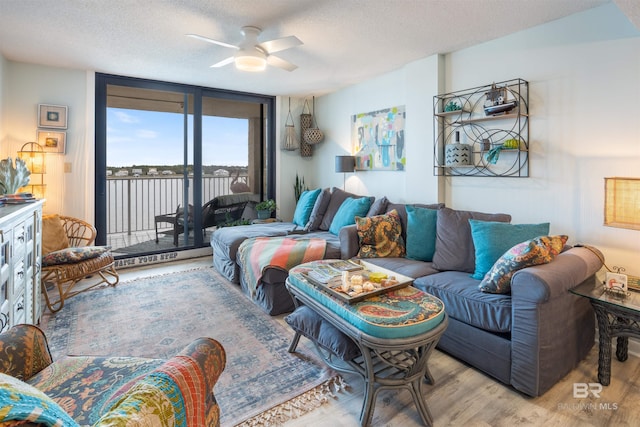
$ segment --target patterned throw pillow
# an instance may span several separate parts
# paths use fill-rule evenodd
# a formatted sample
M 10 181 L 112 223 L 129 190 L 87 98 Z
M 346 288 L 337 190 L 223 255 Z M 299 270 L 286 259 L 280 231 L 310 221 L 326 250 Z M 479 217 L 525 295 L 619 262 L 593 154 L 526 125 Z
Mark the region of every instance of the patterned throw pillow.
M 44 256 L 42 261 L 43 267 L 63 264 L 76 263 L 86 260 L 96 258 L 112 248 L 109 246 L 88 246 L 86 247 L 79 247 L 69 248 L 53 252 L 50 253 Z
M 514 273 L 519 270 L 531 266 L 550 263 L 561 251 L 569 237 L 565 235 L 559 235 L 555 236 L 545 236 L 537 237 L 531 240 L 517 244 L 502 255 L 484 277 L 479 286 L 480 290 L 487 293 L 506 294 L 510 292 L 511 278 Z
M 394 209 L 386 214 L 369 217 L 356 217 L 356 225 L 360 248 L 358 253 L 358 257 L 365 258 L 396 257 L 404 257 L 406 252 L 405 245 L 402 235 L 402 227 L 400 218 L 398 212 Z

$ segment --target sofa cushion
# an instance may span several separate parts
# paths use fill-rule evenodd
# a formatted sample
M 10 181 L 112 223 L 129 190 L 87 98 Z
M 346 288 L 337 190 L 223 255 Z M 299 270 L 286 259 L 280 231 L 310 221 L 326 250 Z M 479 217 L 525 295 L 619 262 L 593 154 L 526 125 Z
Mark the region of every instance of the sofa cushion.
M 329 228 L 329 232 L 337 236 L 341 228 L 348 225 L 355 224 L 355 218 L 365 216 L 369 210 L 371 202 L 369 198 L 361 197 L 363 198 L 357 198 L 348 197 L 342 204 L 336 213 Z
M 93 425 L 113 404 L 120 395 L 128 390 L 142 377 L 161 365 L 165 361 L 158 359 L 81 356 L 65 356 L 58 360 L 29 379 L 30 384 L 43 392 L 56 401 L 79 423 L 83 425 Z
M 66 231 L 65 231 L 60 217 L 56 214 L 42 216 L 42 254 L 45 255 L 49 253 L 69 247 L 69 243 Z
M 284 236 L 295 227 L 295 224 L 288 222 L 275 222 L 271 223 L 227 227 L 216 229 L 212 235 L 210 244 L 214 249 L 214 253 L 218 256 L 234 261 L 236 260 L 237 251 L 240 244 L 248 238 L 259 237 Z
M 343 203 L 348 197 L 357 198 L 361 198 L 362 196 L 346 192 L 338 188 L 334 187 L 332 190 L 330 200 L 328 205 L 326 209 L 321 223 L 318 228 L 324 231 L 328 231 L 332 223 L 334 217 L 339 209 Z M 375 197 L 366 197 L 373 204 Z M 359 216 L 365 216 L 366 212 Z
M 45 255 L 42 259 L 42 264 L 44 267 L 58 265 L 76 263 L 87 260 L 96 258 L 111 250 L 111 246 L 86 246 L 84 247 L 80 247 L 68 248 L 52 252 Z
M 331 197 L 331 193 L 329 188 L 324 188 L 320 193 L 317 198 L 309 217 L 308 222 L 305 228 L 306 231 L 312 231 L 317 230 L 322 222 L 325 213 L 330 202 Z
M 285 317 L 285 321 L 297 332 L 310 339 L 316 342 L 322 347 L 330 351 L 346 362 L 360 355 L 360 351 L 356 344 L 346 335 L 329 323 L 323 320 L 320 316 L 307 306 L 301 306 L 292 313 Z
M 367 217 L 356 217 L 356 223 L 359 242 L 359 248 L 358 257 L 364 258 L 383 257 L 403 257 L 405 254 L 405 244 L 402 235 L 402 229 L 398 212 L 394 210 L 386 214 Z
M 491 294 L 478 291 L 479 281 L 470 277 L 468 273 L 456 271 L 448 271 L 417 278 L 414 282 L 414 286 L 434 296 L 443 301 L 446 313 L 453 318 L 481 329 L 502 333 L 510 332 L 512 325 L 512 299 L 510 295 L 498 294 Z
M 407 204 L 397 203 L 392 203 L 390 201 L 387 205 L 387 212 L 396 209 L 401 219 L 403 230 L 403 237 L 406 243 L 407 237 L 406 232 L 408 225 L 408 220 L 406 208 Z M 440 203 L 433 204 L 410 204 L 415 208 L 421 208 L 438 210 L 444 207 L 444 204 Z
M 549 232 L 549 223 L 531 224 L 512 224 L 500 222 L 486 221 L 481 221 L 470 219 L 470 223 L 473 242 L 475 249 L 475 270 L 472 277 L 479 280 L 483 279 L 485 275 L 502 255 L 512 247 L 517 244 L 539 236 L 546 236 Z
M 41 391 L 34 387 L 26 383 L 4 373 L 0 373 L 0 407 L 2 408 L 0 421 L 2 425 L 21 425 L 28 421 L 35 423 L 41 423 L 41 425 L 56 425 L 73 427 L 78 425 L 56 402 Z
M 311 213 L 314 207 L 318 197 L 321 192 L 321 188 L 314 190 L 308 190 L 304 191 L 300 196 L 295 209 L 292 222 L 298 226 L 305 228 L 308 224 Z
M 436 234 L 437 210 L 406 205 L 407 218 L 406 241 L 406 254 L 407 258 L 430 262 L 432 260 L 435 249 Z
M 562 250 L 569 237 L 565 235 L 560 235 L 556 236 L 542 236 L 517 244 L 501 256 L 487 274 L 479 285 L 479 289 L 484 292 L 492 293 L 505 294 L 510 292 L 511 278 L 515 272 L 524 268 L 536 265 L 545 264 L 551 262 Z
M 461 211 L 444 207 L 438 210 L 436 232 L 436 244 L 433 259 L 433 267 L 442 271 L 447 271 L 449 270 L 473 273 L 475 268 L 475 251 L 471 234 L 469 219 L 474 219 L 487 221 L 510 222 L 511 216 L 507 214 L 492 214 L 470 211 Z

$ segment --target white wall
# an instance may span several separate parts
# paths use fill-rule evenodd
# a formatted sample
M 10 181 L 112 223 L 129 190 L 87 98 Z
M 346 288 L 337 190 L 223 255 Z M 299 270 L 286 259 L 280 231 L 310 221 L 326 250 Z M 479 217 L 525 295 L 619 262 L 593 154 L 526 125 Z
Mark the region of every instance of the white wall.
M 347 190 L 362 194 L 385 195 L 394 202 L 426 202 L 445 201 L 451 208 L 511 213 L 514 223 L 551 221 L 551 233 L 569 234 L 571 243 L 593 244 L 603 250 L 609 266 L 624 266 L 629 274 L 640 275 L 640 231 L 603 227 L 603 192 L 605 176 L 640 176 L 640 33 L 612 3 L 598 8 L 487 43 L 446 55 L 443 68 L 438 56 L 414 62 L 399 70 L 317 99 L 319 125 L 327 136 L 315 156 L 313 167 L 315 184 L 322 187 L 342 185 L 342 176 L 333 172 L 333 157 L 350 151 L 350 115 L 405 104 L 407 113 L 406 134 L 407 172 L 358 172 L 347 181 Z M 487 178 L 453 177 L 436 179 L 433 175 L 432 161 L 433 127 L 432 115 L 433 94 L 465 89 L 514 78 L 522 78 L 530 82 L 530 178 Z
M 2 135 L 1 158 L 14 157 L 25 142 L 36 141 L 38 104 L 68 105 L 68 128 L 66 132 L 66 154 L 46 154 L 46 174 L 44 178 L 46 186 L 46 202 L 44 206 L 44 213 L 56 213 L 78 217 L 93 222 L 93 114 L 93 102 L 92 73 L 79 70 L 72 70 L 6 61 L 3 74 L 6 84 L 2 95 L 4 131 Z M 71 173 L 64 173 L 64 162 L 71 164 Z

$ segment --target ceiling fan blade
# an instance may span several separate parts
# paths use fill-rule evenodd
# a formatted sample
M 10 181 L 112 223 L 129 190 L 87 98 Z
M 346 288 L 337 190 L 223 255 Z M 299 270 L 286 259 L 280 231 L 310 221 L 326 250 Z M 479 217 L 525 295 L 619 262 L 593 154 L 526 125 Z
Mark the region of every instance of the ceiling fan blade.
M 212 68 L 217 68 L 222 67 L 226 65 L 230 64 L 234 62 L 234 57 L 232 56 L 210 66 Z
M 288 71 L 292 71 L 298 68 L 298 66 L 276 56 L 270 55 L 267 58 L 267 62 L 269 65 L 277 67 Z
M 219 41 L 195 34 L 186 34 L 186 36 L 194 38 L 203 41 L 221 46 L 235 49 L 239 49 L 239 47 L 234 45 Z
M 303 44 L 304 43 L 294 36 L 289 36 L 281 38 L 263 42 L 258 45 L 265 50 L 269 54 L 292 48 Z

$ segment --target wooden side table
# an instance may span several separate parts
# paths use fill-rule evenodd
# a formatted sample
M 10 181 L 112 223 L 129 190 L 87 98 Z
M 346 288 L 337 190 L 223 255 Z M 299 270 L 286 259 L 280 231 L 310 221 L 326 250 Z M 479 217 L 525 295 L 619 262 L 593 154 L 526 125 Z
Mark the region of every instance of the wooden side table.
M 629 291 L 625 297 L 615 293 L 605 291 L 603 285 L 597 282 L 595 283 L 583 283 L 570 291 L 575 294 L 589 299 L 597 316 L 599 338 L 598 382 L 606 387 L 610 384 L 612 338 L 617 337 L 616 354 L 617 359 L 622 362 L 626 361 L 628 357 L 628 337 L 640 338 L 640 292 Z
M 302 304 L 309 308 L 355 343 L 360 350 L 360 355 L 341 364 L 331 353 L 322 350 L 316 341 L 310 337 L 322 357 L 329 366 L 339 371 L 355 373 L 362 377 L 365 385 L 363 406 L 360 415 L 361 426 L 370 425 L 378 392 L 383 389 L 405 388 L 409 390 L 424 424 L 429 426 L 433 425 L 433 420 L 424 398 L 423 381 L 434 384 L 434 380 L 428 368 L 428 360 L 449 323 L 441 301 L 430 295 L 411 287 L 393 291 L 350 305 L 335 298 L 308 282 L 303 274 L 307 266 L 328 261 L 324 260 L 303 264 L 291 269 L 286 285 L 298 308 Z M 390 316 L 381 316 L 378 323 L 372 316 L 364 319 L 370 333 L 355 325 L 353 320 L 361 311 L 384 312 Z M 289 350 L 295 351 L 301 335 L 297 331 Z M 393 321 L 391 312 L 404 317 L 406 325 Z M 423 321 L 422 331 L 411 327 Z M 393 304 L 401 300 L 402 311 Z M 411 315 L 414 321 L 406 319 Z

